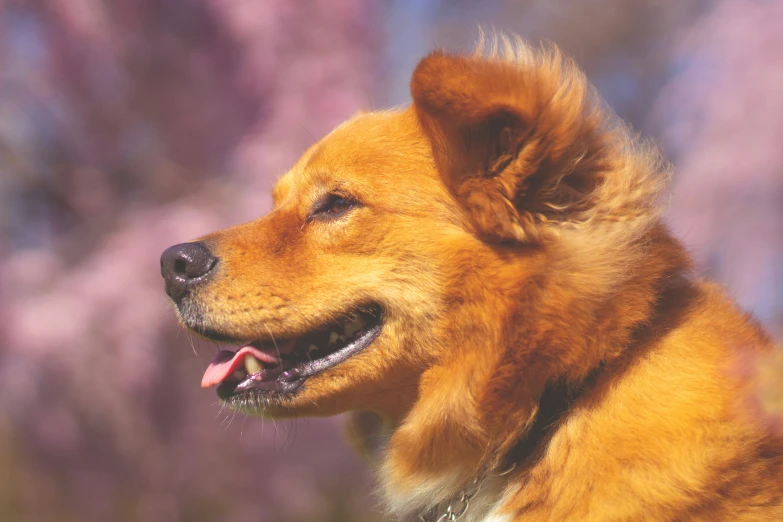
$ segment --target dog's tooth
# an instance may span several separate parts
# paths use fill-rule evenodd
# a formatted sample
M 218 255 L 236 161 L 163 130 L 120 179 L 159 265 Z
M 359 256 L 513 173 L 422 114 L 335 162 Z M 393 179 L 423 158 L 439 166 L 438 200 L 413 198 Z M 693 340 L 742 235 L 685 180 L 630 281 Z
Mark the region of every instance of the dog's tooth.
M 336 332 L 330 332 L 329 337 L 328 344 L 331 345 L 336 344 L 339 338 L 339 334 Z
M 260 362 L 253 355 L 247 354 L 244 359 L 244 363 L 245 371 L 250 375 L 260 372 L 263 368 Z
M 352 319 L 345 324 L 344 329 L 344 333 L 347 337 L 351 337 L 365 326 L 365 321 L 359 316 Z
M 314 351 L 318 351 L 318 346 L 314 344 L 311 344 L 308 349 L 308 354 L 312 353 Z
M 232 374 L 233 379 L 238 380 L 243 380 L 246 376 L 246 374 L 244 370 L 240 368 L 237 368 Z

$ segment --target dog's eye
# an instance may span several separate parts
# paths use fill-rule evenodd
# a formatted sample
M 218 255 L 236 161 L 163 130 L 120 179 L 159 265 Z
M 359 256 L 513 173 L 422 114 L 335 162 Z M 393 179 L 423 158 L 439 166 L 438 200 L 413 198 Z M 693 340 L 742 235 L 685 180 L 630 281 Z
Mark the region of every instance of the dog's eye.
M 309 217 L 311 219 L 332 219 L 342 215 L 358 204 L 356 201 L 344 195 L 334 193 L 330 193 L 316 202 Z

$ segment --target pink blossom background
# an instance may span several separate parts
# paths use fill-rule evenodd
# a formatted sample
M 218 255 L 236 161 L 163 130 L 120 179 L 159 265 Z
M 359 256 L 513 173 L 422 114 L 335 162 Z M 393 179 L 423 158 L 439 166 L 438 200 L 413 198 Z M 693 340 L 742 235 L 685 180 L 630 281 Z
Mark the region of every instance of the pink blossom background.
M 357 110 L 407 102 L 408 77 L 417 59 L 433 47 L 469 48 L 481 25 L 557 42 L 578 60 L 612 108 L 641 132 L 657 139 L 677 168 L 669 216 L 672 227 L 693 250 L 703 272 L 720 280 L 777 335 L 783 334 L 783 32 L 783 0 L 685 1 L 669 5 L 648 1 L 591 0 L 454 2 L 418 0 L 396 2 L 257 0 L 35 0 L 0 2 L 0 521 L 371 521 L 384 519 L 369 471 L 344 441 L 340 419 L 301 419 L 294 422 L 263 422 L 222 412 L 213 393 L 197 386 L 215 347 L 189 338 L 177 325 L 164 294 L 157 258 L 167 246 L 265 213 L 272 183 L 308 145 Z

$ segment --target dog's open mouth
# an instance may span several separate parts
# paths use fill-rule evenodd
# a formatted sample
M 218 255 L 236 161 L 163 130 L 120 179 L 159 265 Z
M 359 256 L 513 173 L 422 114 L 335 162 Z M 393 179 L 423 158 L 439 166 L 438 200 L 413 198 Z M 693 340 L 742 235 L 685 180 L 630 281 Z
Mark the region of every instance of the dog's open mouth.
M 241 347 L 236 351 L 220 350 L 204 373 L 201 386 L 206 388 L 218 385 L 217 391 L 220 398 L 225 399 L 247 392 L 269 392 L 286 393 L 294 391 L 309 377 L 343 361 L 367 347 L 381 333 L 382 315 L 379 307 L 375 306 L 355 311 L 341 322 L 334 322 L 296 338 L 256 340 Z

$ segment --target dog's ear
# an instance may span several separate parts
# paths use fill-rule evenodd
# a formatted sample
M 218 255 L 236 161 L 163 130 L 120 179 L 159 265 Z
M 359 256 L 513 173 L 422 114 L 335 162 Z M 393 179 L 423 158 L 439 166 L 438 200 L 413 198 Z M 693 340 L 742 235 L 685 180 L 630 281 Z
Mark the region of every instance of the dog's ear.
M 554 51 L 548 54 L 536 54 L 523 47 L 507 47 L 505 56 L 499 59 L 433 53 L 419 63 L 412 77 L 411 88 L 415 111 L 432 147 L 436 165 L 444 181 L 464 208 L 480 235 L 488 241 L 532 242 L 541 238 L 544 231 L 556 224 L 575 219 L 591 206 L 590 195 L 601 181 L 606 168 L 604 164 L 605 133 L 600 129 L 601 117 L 586 82 L 577 68 Z

